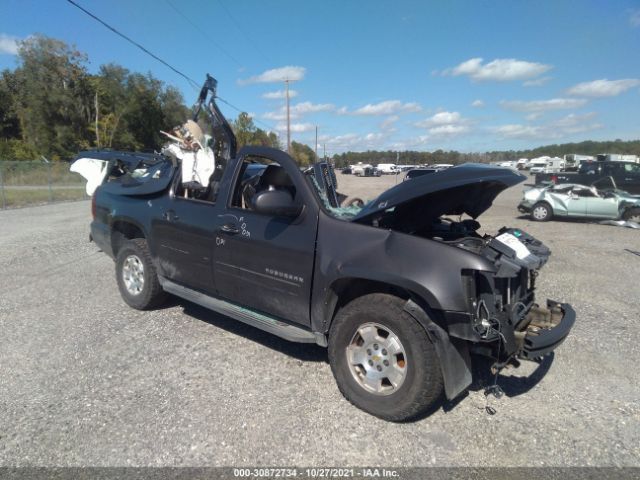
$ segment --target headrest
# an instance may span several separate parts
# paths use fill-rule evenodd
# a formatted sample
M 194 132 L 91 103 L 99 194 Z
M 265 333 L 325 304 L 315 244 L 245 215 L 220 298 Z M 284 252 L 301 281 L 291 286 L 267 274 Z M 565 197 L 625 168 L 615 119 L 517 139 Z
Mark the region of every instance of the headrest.
M 277 187 L 288 187 L 293 185 L 289 176 L 284 168 L 278 165 L 268 165 L 264 172 L 261 176 L 260 183 L 263 185 L 271 185 Z

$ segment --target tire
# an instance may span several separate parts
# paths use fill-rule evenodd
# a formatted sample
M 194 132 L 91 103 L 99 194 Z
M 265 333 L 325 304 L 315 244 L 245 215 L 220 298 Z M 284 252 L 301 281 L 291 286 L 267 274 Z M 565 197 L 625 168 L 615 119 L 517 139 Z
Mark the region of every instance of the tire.
M 340 391 L 353 405 L 379 418 L 390 421 L 406 421 L 421 416 L 436 404 L 442 396 L 443 384 L 440 362 L 435 349 L 425 330 L 416 320 L 403 310 L 405 301 L 392 295 L 375 293 L 357 298 L 341 309 L 336 316 L 330 331 L 328 349 L 330 365 Z M 363 362 L 355 366 L 358 359 Z
M 357 197 L 351 197 L 353 198 L 348 198 L 343 202 L 341 206 L 344 207 L 356 206 L 357 207 L 362 207 L 364 206 L 364 202 L 361 198 Z
M 152 309 L 160 305 L 166 300 L 167 295 L 162 289 L 145 239 L 136 238 L 125 242 L 119 250 L 116 259 L 116 278 L 121 296 L 130 307 L 140 310 Z
M 629 208 L 623 215 L 623 219 L 627 221 L 631 221 L 635 222 L 640 223 L 640 208 Z
M 551 220 L 553 213 L 550 205 L 545 202 L 539 202 L 534 205 L 531 210 L 531 219 L 534 221 L 538 221 L 543 222 Z

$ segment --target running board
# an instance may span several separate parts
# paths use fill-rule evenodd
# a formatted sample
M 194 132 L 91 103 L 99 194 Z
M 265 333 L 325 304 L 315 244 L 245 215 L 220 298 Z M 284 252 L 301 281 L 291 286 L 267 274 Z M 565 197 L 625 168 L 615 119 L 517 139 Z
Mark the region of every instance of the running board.
M 286 323 L 271 317 L 205 294 L 177 284 L 159 275 L 159 282 L 165 291 L 219 313 L 278 336 L 289 341 L 303 343 L 315 343 L 321 346 L 327 346 L 326 336 L 321 333 L 314 333 Z

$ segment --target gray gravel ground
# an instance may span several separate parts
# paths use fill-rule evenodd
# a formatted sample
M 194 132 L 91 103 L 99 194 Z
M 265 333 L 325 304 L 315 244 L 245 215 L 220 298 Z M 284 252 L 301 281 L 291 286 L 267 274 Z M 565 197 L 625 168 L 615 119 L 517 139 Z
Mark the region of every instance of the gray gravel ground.
M 458 402 L 446 404 L 426 419 L 406 424 L 387 423 L 359 411 L 342 398 L 332 377 L 324 348 L 292 344 L 180 300 L 154 312 L 136 312 L 121 302 L 115 282 L 113 262 L 88 242 L 89 202 L 68 203 L 0 212 L 0 465 L 76 466 L 353 465 L 410 466 L 548 466 L 597 465 L 636 466 L 640 465 L 639 344 L 638 322 L 640 257 L 626 250 L 640 251 L 640 231 L 578 222 L 558 221 L 541 224 L 520 217 L 515 208 L 523 188 L 516 187 L 502 194 L 481 220 L 487 233 L 505 225 L 522 228 L 547 243 L 554 253 L 540 276 L 539 299 L 548 297 L 573 303 L 579 318 L 570 338 L 530 380 L 521 376 L 534 372 L 531 364 L 500 381 L 508 395 L 490 402 L 497 412 L 493 417 L 484 412 L 485 397 L 478 386 Z M 395 182 L 393 177 L 361 178 L 339 175 L 342 191 L 369 198 Z

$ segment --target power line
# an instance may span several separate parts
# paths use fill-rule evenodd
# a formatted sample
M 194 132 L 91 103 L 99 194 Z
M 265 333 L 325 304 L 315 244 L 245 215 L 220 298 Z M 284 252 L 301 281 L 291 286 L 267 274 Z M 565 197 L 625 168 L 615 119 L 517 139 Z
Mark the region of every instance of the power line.
M 220 6 L 225 12 L 235 26 L 242 34 L 245 38 L 254 48 L 260 56 L 266 59 L 267 57 L 262 50 L 254 40 L 248 35 L 246 33 L 239 23 L 227 8 L 222 2 L 221 0 L 217 0 L 217 2 Z
M 208 34 L 189 18 L 184 14 L 172 3 L 168 0 L 164 1 L 179 15 L 186 21 L 191 25 L 205 38 L 210 42 L 219 50 L 235 63 L 238 67 L 242 67 L 241 63 L 227 51 L 217 42 L 211 38 Z
M 119 36 L 123 38 L 167 67 L 188 81 L 194 89 L 199 89 L 199 85 L 192 79 L 144 47 L 132 39 L 87 10 L 72 0 L 65 0 L 69 3 L 76 7 L 95 20 Z
M 66 1 L 79 9 L 89 16 L 94 19 L 119 36 L 123 38 L 170 69 L 188 81 L 195 90 L 199 92 L 200 90 L 200 85 L 194 80 L 151 52 L 143 46 L 113 27 L 72 0 L 66 0 Z M 241 109 L 220 97 L 216 96 L 216 98 L 235 110 L 241 113 L 246 112 L 246 110 Z M 261 124 L 273 132 L 277 131 L 274 127 L 261 121 L 256 118 L 254 121 Z
M 235 106 L 222 98 L 218 96 L 216 96 L 217 99 L 240 113 L 246 113 L 246 110 L 243 110 Z M 268 129 L 273 132 L 277 132 L 277 129 L 270 125 L 256 118 L 252 119 L 257 123 L 261 124 L 262 125 Z

